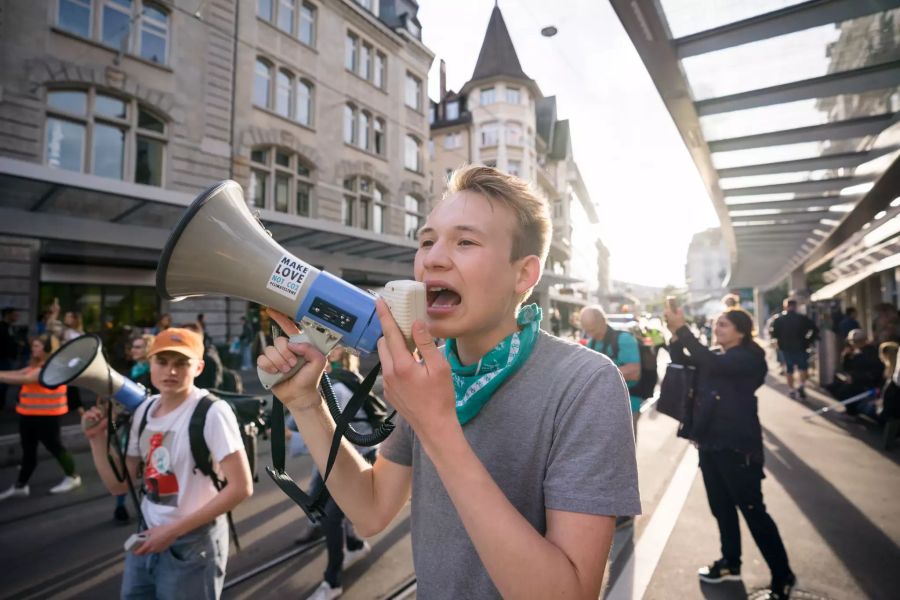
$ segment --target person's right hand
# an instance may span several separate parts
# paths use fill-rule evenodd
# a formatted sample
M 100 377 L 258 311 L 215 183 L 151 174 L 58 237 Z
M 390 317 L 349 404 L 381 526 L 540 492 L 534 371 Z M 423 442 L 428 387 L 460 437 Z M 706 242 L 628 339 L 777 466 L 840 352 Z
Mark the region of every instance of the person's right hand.
M 322 400 L 318 390 L 319 383 L 326 365 L 325 355 L 309 343 L 299 344 L 289 343 L 287 337 L 277 337 L 272 345 L 267 346 L 257 360 L 257 366 L 270 374 L 287 373 L 301 359 L 306 362 L 292 377 L 279 383 L 272 388 L 273 392 L 286 407 L 300 410 L 318 405 Z M 291 318 L 276 310 L 270 308 L 266 311 L 287 336 L 298 334 L 300 330 Z
M 99 407 L 95 406 L 83 413 L 81 421 L 83 430 L 87 438 L 92 441 L 98 439 L 105 439 L 108 427 L 107 418 Z

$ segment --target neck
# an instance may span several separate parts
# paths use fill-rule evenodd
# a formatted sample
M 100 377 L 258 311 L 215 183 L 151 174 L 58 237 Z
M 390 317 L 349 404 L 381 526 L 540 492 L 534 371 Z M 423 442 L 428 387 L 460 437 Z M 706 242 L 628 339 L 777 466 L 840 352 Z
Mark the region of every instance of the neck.
M 457 351 L 460 361 L 464 365 L 473 364 L 479 360 L 504 339 L 519 330 L 515 315 L 503 321 L 501 325 L 484 332 L 479 332 L 457 338 Z
M 730 342 L 726 344 L 725 343 L 721 344 L 720 345 L 723 350 L 729 350 L 740 345 L 740 341 L 733 341 L 735 342 Z
M 194 388 L 193 385 L 186 389 L 168 393 L 160 393 L 160 406 L 164 414 L 165 413 L 169 412 L 182 404 L 190 394 Z

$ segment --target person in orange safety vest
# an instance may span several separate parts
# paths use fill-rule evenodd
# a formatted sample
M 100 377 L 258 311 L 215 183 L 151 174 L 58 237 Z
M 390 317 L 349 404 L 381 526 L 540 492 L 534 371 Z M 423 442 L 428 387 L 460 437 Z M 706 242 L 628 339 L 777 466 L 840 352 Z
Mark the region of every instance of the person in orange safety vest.
M 54 389 L 43 387 L 38 381 L 39 372 L 50 353 L 50 342 L 47 336 L 31 338 L 31 360 L 28 366 L 19 370 L 0 372 L 0 384 L 21 385 L 16 411 L 19 415 L 19 428 L 22 451 L 22 462 L 16 483 L 8 489 L 0 493 L 0 501 L 14 496 L 27 497 L 30 493 L 28 482 L 37 464 L 37 451 L 39 441 L 57 459 L 65 474 L 64 480 L 49 490 L 55 494 L 67 492 L 81 486 L 81 477 L 76 473 L 74 459 L 62 444 L 61 437 L 60 417 L 68 412 L 66 385 Z

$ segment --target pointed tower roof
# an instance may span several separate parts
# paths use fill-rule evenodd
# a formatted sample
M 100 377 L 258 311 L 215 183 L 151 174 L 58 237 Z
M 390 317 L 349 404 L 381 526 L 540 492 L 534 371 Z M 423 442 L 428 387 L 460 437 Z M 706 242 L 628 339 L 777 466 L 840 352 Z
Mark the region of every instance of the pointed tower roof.
M 497 3 L 495 3 L 487 28 L 484 39 L 473 74 L 465 88 L 475 81 L 485 80 L 498 77 L 522 80 L 535 86 L 534 81 L 525 74 L 521 66 L 507 27 Z

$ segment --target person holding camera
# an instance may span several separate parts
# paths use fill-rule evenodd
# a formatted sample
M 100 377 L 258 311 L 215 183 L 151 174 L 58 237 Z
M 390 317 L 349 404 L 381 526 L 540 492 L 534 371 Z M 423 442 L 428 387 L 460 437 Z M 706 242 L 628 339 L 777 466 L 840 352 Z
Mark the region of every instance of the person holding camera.
M 738 508 L 742 514 L 772 574 L 768 600 L 782 600 L 789 597 L 796 580 L 777 527 L 764 505 L 761 484 L 764 477 L 762 435 L 755 392 L 763 384 L 767 371 L 764 350 L 753 340 L 753 320 L 749 313 L 740 308 L 727 309 L 715 321 L 715 337 L 718 347 L 712 350 L 700 343 L 686 326 L 683 311 L 669 305 L 665 311 L 667 325 L 673 336 L 669 347 L 673 362 L 692 364 L 698 372 L 692 422 L 686 436 L 698 445 L 700 466 L 710 507 L 719 527 L 722 557 L 698 571 L 699 580 L 710 583 L 741 580 L 741 541 Z

